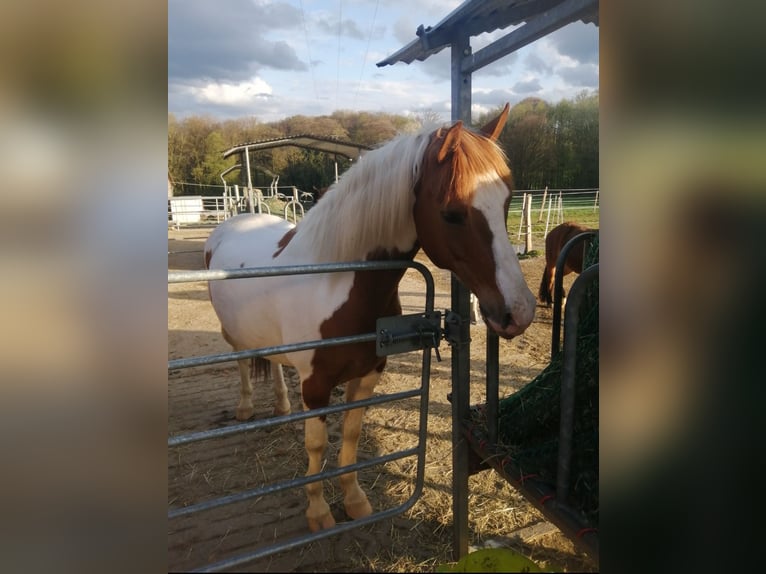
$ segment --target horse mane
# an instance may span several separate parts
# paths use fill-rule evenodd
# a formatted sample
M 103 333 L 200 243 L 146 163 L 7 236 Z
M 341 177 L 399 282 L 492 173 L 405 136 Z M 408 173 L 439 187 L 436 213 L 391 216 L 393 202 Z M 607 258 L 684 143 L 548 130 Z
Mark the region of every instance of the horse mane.
M 415 201 L 414 187 L 425 169 L 435 175 L 434 188 L 438 190 L 437 201 L 444 205 L 454 200 L 468 202 L 480 179 L 497 173 L 512 190 L 511 175 L 504 152 L 496 143 L 479 134 L 460 128 L 453 146 L 441 162 L 438 156 L 443 144 L 430 146 L 434 132 L 438 141 L 448 128 L 428 126 L 412 134 L 402 134 L 366 154 L 322 194 L 321 198 L 296 227 L 290 242 L 291 249 L 313 254 L 317 262 L 364 260 L 369 253 L 378 248 L 411 249 L 417 237 L 412 214 Z
M 424 154 L 430 140 L 431 130 L 424 129 L 412 134 L 402 134 L 366 154 L 333 184 L 316 204 L 297 225 L 289 246 L 303 252 L 311 251 L 319 262 L 363 260 L 372 249 L 400 244 L 410 239 L 414 242 L 416 237 L 412 213 L 415 200 L 413 190 L 420 173 Z
M 438 186 L 440 195 L 436 198 L 443 206 L 453 200 L 464 202 L 468 202 L 476 187 L 477 182 L 489 174 L 496 174 L 503 179 L 510 189 L 513 189 L 511 174 L 504 151 L 494 142 L 469 130 L 462 130 L 460 134 L 459 149 L 461 153 L 454 153 L 446 160 L 451 162 L 450 180 Z

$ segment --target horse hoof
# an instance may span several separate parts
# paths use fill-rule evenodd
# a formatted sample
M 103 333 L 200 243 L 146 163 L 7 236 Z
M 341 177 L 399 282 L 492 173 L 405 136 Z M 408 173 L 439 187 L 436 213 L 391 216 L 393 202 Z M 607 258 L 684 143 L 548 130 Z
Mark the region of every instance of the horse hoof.
M 286 409 L 281 409 L 277 407 L 275 407 L 273 413 L 274 416 L 281 416 L 288 415 L 291 413 L 291 409 L 289 407 Z
M 237 407 L 235 416 L 238 421 L 245 421 L 251 418 L 254 413 L 254 409 L 251 407 L 242 408 L 244 407 Z
M 317 532 L 321 530 L 329 529 L 334 527 L 336 523 L 331 513 L 328 513 L 320 517 L 316 518 L 307 517 L 309 529 L 313 532 Z
M 347 515 L 353 519 L 363 518 L 372 514 L 372 508 L 366 497 L 364 499 L 352 502 L 347 502 L 344 504 Z

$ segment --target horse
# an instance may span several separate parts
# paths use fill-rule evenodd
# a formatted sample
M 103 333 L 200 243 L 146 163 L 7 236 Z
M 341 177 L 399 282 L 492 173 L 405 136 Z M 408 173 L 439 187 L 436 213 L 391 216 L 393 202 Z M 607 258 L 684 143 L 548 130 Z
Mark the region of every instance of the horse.
M 539 301 L 549 307 L 553 301 L 553 292 L 556 263 L 562 249 L 568 241 L 583 232 L 594 231 L 592 229 L 571 221 L 560 224 L 551 230 L 545 238 L 545 266 L 538 294 Z M 562 271 L 562 277 L 572 272 L 581 273 L 582 269 L 585 244 L 578 246 L 573 246 L 569 252 Z M 566 292 L 562 290 L 562 297 L 565 298 Z
M 436 266 L 452 271 L 478 297 L 483 321 L 505 340 L 521 335 L 533 320 L 536 304 L 507 235 L 506 216 L 513 188 L 506 157 L 495 141 L 506 123 L 509 105 L 478 132 L 468 128 L 461 122 L 398 136 L 369 153 L 341 176 L 297 225 L 267 214 L 242 214 L 224 221 L 210 235 L 203 250 L 207 269 L 218 269 L 356 261 L 412 260 L 421 248 Z M 374 332 L 377 317 L 402 315 L 398 286 L 405 269 L 235 279 L 209 282 L 209 297 L 221 324 L 222 335 L 235 351 L 312 340 Z M 293 352 L 257 359 L 273 372 L 277 416 L 291 412 L 281 365 L 293 366 L 299 377 L 304 411 L 328 406 L 333 388 L 345 382 L 345 401 L 350 402 L 370 397 L 384 370 L 387 357 L 377 357 L 374 341 Z M 328 440 L 325 416 L 305 419 L 305 445 L 308 461 L 307 476 L 319 473 Z M 332 528 L 336 522 L 324 497 L 321 481 L 305 485 L 308 502 L 306 516 L 310 531 Z M 339 467 L 355 464 L 364 408 L 344 412 Z M 345 511 L 352 520 L 371 515 L 372 508 L 353 471 L 340 476 Z M 244 421 L 253 415 L 248 360 L 239 360 L 240 399 L 235 418 Z

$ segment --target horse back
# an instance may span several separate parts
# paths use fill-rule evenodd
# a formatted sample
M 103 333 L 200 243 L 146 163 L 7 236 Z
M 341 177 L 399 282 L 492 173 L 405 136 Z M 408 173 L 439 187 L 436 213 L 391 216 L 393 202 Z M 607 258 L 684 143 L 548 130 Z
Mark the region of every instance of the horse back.
M 587 227 L 571 222 L 566 222 L 557 227 L 546 236 L 545 244 L 546 254 L 546 265 L 551 269 L 555 268 L 556 263 L 560 253 L 564 246 L 572 239 L 578 235 L 591 230 Z M 584 246 L 574 246 L 569 252 L 565 263 L 564 274 L 572 272 L 581 273 L 582 270 Z

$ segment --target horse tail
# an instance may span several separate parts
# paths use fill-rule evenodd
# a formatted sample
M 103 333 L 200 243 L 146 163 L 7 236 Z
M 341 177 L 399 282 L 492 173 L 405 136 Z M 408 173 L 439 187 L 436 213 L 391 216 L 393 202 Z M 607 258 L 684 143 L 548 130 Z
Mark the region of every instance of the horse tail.
M 252 375 L 255 381 L 261 380 L 266 381 L 271 373 L 271 363 L 268 359 L 261 357 L 253 357 L 251 360 L 251 369 Z

